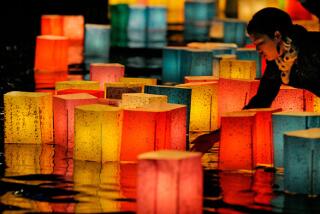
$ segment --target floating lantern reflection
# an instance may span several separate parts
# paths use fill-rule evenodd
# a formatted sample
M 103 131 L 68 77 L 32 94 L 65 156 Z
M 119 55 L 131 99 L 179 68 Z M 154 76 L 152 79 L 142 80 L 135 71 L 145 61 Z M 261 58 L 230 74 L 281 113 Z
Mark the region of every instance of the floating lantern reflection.
M 53 122 L 52 107 L 52 95 L 48 93 L 36 92 L 26 92 L 12 91 L 4 94 L 4 103 L 5 127 L 4 131 L 5 135 L 4 143 L 33 143 L 37 144 L 46 143 L 52 143 L 53 139 L 53 127 L 52 120 Z
M 137 212 L 139 213 L 202 213 L 203 175 L 201 164 L 201 154 L 197 153 L 170 151 L 157 151 L 143 154 L 139 156 L 138 169 L 137 200 L 138 207 Z
M 90 105 L 85 105 L 79 106 L 75 108 L 75 121 L 74 154 L 74 159 L 79 160 L 88 160 L 100 162 L 113 161 L 119 161 L 120 143 L 122 120 L 122 113 L 121 108 L 98 104 L 92 104 Z

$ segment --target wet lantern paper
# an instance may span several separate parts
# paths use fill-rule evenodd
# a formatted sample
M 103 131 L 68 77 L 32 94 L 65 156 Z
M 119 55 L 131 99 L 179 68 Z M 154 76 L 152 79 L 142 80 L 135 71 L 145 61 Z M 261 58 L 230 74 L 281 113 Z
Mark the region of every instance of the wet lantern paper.
M 74 110 L 76 106 L 89 104 L 93 104 L 97 103 L 97 98 L 91 95 L 83 93 L 78 94 L 57 95 L 53 97 L 54 124 L 54 135 L 55 143 L 65 146 L 69 148 L 73 148 L 74 142 Z
M 192 89 L 191 101 L 190 124 L 190 131 L 212 131 L 218 129 L 218 82 L 207 82 L 203 83 L 188 83 L 175 86 L 178 87 L 187 87 Z
M 172 104 L 151 104 L 138 108 L 130 108 L 124 109 L 123 118 L 122 140 L 121 145 L 121 154 L 120 161 L 133 161 L 137 160 L 137 156 L 142 153 L 152 151 L 164 149 L 182 150 L 182 151 L 186 150 L 186 108 L 184 105 Z
M 125 93 L 127 94 L 122 94 L 122 102 L 121 107 L 126 108 L 133 108 L 142 107 L 145 105 L 152 104 L 156 104 L 167 103 L 167 96 L 163 95 L 148 94 L 142 93 Z
M 273 134 L 274 161 L 274 166 L 278 169 L 283 168 L 284 142 L 283 136 L 285 132 L 288 132 L 296 130 L 308 129 L 313 128 L 320 127 L 320 113 L 308 112 L 278 112 L 272 114 Z
M 84 160 L 101 162 L 112 161 L 118 161 L 120 156 L 119 154 L 120 150 L 121 129 L 122 125 L 122 111 L 120 108 L 116 107 L 98 104 L 93 104 L 89 105 L 85 105 L 79 106 L 75 108 L 75 116 L 74 159 L 79 160 Z
M 4 143 L 23 143 L 30 144 L 53 143 L 53 125 L 52 102 L 52 96 L 50 93 L 34 92 L 26 92 L 12 91 L 4 94 L 4 102 L 5 130 L 5 136 Z
M 291 132 L 286 132 L 284 135 L 284 168 L 285 166 L 284 175 L 284 187 L 286 191 L 294 193 L 307 194 L 311 196 L 320 195 L 320 182 L 318 170 L 320 166 L 319 165 L 320 139 L 320 128 L 313 128 L 313 129 L 293 131 Z
M 171 213 L 193 213 L 195 214 L 203 212 L 202 208 L 203 198 L 203 175 L 201 163 L 201 154 L 197 153 L 173 151 L 159 151 L 157 152 L 151 152 L 140 155 L 138 163 L 137 202 L 137 212 L 142 214 L 146 213 L 158 213 L 162 214 Z
M 219 154 L 219 158 L 218 165 L 219 169 L 224 170 L 254 170 L 253 149 L 253 145 L 255 144 L 256 138 L 255 117 L 256 113 L 243 111 L 244 112 L 239 112 L 225 113 L 221 118 L 221 132 Z
M 120 81 L 120 77 L 124 77 L 125 70 L 125 66 L 121 64 L 115 63 L 94 63 L 90 65 L 90 80 L 100 82 L 100 90 L 104 90 L 104 83 L 116 82 Z
M 305 94 L 303 89 L 300 89 L 285 85 L 281 85 L 280 89 L 278 94 L 274 100 L 271 106 L 273 108 L 280 108 L 284 111 L 296 112 L 301 111 L 305 111 L 306 103 L 306 99 Z
M 99 82 L 97 81 L 90 81 L 80 80 L 78 81 L 66 81 L 56 82 L 55 87 L 55 89 L 56 91 L 66 89 L 76 89 L 93 90 L 99 90 Z

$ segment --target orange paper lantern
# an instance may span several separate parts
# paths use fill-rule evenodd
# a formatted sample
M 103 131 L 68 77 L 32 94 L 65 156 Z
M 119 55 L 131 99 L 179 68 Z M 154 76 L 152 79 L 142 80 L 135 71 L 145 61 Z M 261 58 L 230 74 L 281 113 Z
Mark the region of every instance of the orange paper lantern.
M 297 111 L 305 111 L 305 94 L 303 89 L 294 88 L 289 86 L 283 85 L 282 85 L 278 94 L 271 106 L 273 108 L 280 108 L 284 111 L 288 111 L 292 112 Z
M 100 82 L 100 89 L 103 90 L 104 88 L 104 83 L 116 82 L 120 81 L 120 78 L 124 76 L 125 69 L 124 65 L 123 65 L 116 63 L 92 63 L 94 64 L 90 64 L 90 80 L 96 81 Z
M 219 78 L 212 76 L 186 76 L 184 77 L 184 81 L 185 83 L 196 82 L 216 82 L 220 79 Z
M 138 155 L 145 152 L 163 149 L 167 149 L 186 150 L 186 106 L 175 104 L 158 104 L 154 105 L 150 104 L 140 108 L 124 109 L 123 120 L 122 136 L 120 160 L 125 161 L 132 161 L 136 160 Z
M 181 214 L 186 213 L 194 213 L 192 214 L 202 213 L 203 175 L 201 163 L 201 153 L 196 153 L 172 151 L 159 151 L 146 153 L 139 156 L 138 169 L 137 200 L 138 207 L 137 212 L 142 214 L 146 213 L 157 213 L 161 214 L 172 213 L 177 213 Z
M 88 104 L 93 104 L 97 102 L 97 98 L 91 95 L 83 93 L 84 94 L 75 94 L 57 95 L 53 97 L 54 124 L 54 133 L 55 143 L 66 146 L 69 148 L 73 148 L 74 142 L 74 110 L 76 106 Z
M 64 35 L 63 28 L 63 16 L 61 15 L 42 15 L 41 18 L 41 35 L 53 35 L 62 36 Z

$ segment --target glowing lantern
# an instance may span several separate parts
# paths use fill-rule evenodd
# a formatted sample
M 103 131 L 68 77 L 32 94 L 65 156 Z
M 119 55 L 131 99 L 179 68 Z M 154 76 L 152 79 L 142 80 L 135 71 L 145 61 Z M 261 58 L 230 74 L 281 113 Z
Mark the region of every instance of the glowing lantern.
M 168 10 L 167 17 L 167 22 L 170 24 L 183 23 L 184 21 L 184 0 L 177 0 L 175 1 L 167 1 Z
M 105 92 L 106 98 L 117 99 L 121 99 L 123 93 L 141 93 L 143 90 L 144 85 L 141 83 L 135 83 L 127 82 L 129 83 L 123 82 L 115 82 L 113 83 L 105 83 Z
M 111 42 L 112 46 L 127 47 L 128 39 L 128 35 L 127 31 L 129 18 L 129 13 L 130 13 L 128 4 L 122 4 L 113 4 L 110 6 L 111 22 L 111 30 L 112 28 L 111 35 Z
M 167 22 L 167 9 L 164 5 L 150 6 L 150 3 L 147 9 L 147 32 L 146 30 L 147 36 L 147 47 L 152 48 L 161 48 L 165 46 L 166 46 Z
M 219 169 L 224 170 L 253 170 L 255 166 L 254 167 L 253 152 L 253 146 L 256 142 L 256 136 L 255 117 L 256 113 L 252 112 L 233 112 L 223 114 L 221 118 L 221 135 L 220 139 L 219 160 Z
M 210 131 L 218 129 L 218 82 L 207 82 L 205 83 L 189 83 L 185 84 L 177 85 L 177 87 L 190 87 L 192 90 L 191 102 L 190 123 L 190 127 L 189 127 L 191 131 Z
M 55 87 L 55 83 L 60 81 L 64 81 L 68 79 L 68 76 L 67 71 L 57 72 L 50 72 L 35 70 L 34 72 L 35 88 L 38 89 L 48 89 L 53 88 Z
M 214 77 L 219 78 L 220 68 L 220 62 L 223 60 L 231 60 L 236 59 L 236 55 L 232 54 L 222 54 L 220 55 L 214 55 L 212 60 L 213 62 L 212 61 L 213 67 L 213 76 L 216 76 Z
M 186 75 L 182 76 L 182 81 L 184 77 L 185 76 L 189 75 L 192 76 L 208 76 L 213 74 L 212 67 L 213 67 L 212 62 L 212 51 L 207 49 L 193 49 L 189 48 L 182 52 L 182 56 L 180 64 L 181 64 L 181 70 L 186 73 L 184 74 Z
M 185 83 L 198 82 L 217 82 L 219 79 L 217 77 L 211 76 L 186 76 L 184 77 Z
M 146 7 L 141 5 L 129 5 L 129 15 L 127 31 L 128 41 L 128 47 L 146 47 L 146 36 L 147 16 Z
M 287 132 L 297 130 L 313 128 L 320 127 L 320 113 L 308 112 L 280 112 L 278 113 L 273 113 L 272 117 L 273 129 L 273 137 L 274 159 L 274 164 L 276 168 L 283 168 L 283 163 L 284 145 L 283 136 L 284 132 Z
M 51 94 L 47 93 L 35 92 L 26 92 L 12 91 L 4 94 L 4 103 L 5 125 L 5 136 L 4 143 L 33 143 L 37 144 L 46 143 L 52 143 L 53 139 L 52 108 L 52 98 Z
M 110 45 L 110 39 L 111 29 L 109 25 L 87 24 L 85 24 L 85 38 L 84 45 L 85 51 L 84 49 L 85 61 L 85 62 L 88 68 L 89 67 L 91 63 L 96 62 L 104 63 L 108 62 L 109 57 Z
M 253 146 L 254 160 L 255 166 L 261 165 L 266 166 L 273 166 L 273 142 L 272 138 L 273 134 L 272 125 L 272 113 L 273 113 L 281 111 L 281 109 L 263 108 L 259 108 L 261 109 L 249 109 L 248 111 L 257 113 L 256 114 L 256 119 L 255 123 L 256 129 L 256 136 L 257 138 L 254 145 Z
M 68 63 L 71 64 L 78 64 L 82 63 L 83 59 L 83 53 L 84 33 L 84 17 L 81 15 L 70 15 L 66 16 L 63 16 L 63 35 L 69 38 L 69 42 L 68 59 Z
M 122 102 L 122 100 L 118 99 L 103 98 L 99 98 L 98 101 L 99 104 L 109 105 L 119 107 L 123 104 L 121 104 Z
M 73 94 L 84 93 L 89 94 L 98 98 L 103 98 L 104 96 L 104 91 L 98 90 L 93 90 L 77 89 L 62 89 L 64 90 L 60 90 L 56 91 L 57 95 Z
M 303 130 L 288 132 L 284 134 L 284 165 L 285 169 L 284 174 L 284 184 L 285 190 L 289 192 L 307 194 L 312 195 L 316 195 L 320 194 L 319 179 L 319 175 L 318 171 L 319 167 L 319 162 L 320 128 L 312 128 L 314 129 Z
M 237 59 L 244 60 L 254 60 L 256 63 L 256 77 L 259 78 L 261 77 L 262 73 L 262 61 L 261 57 L 256 49 L 252 48 L 240 48 L 236 50 L 236 53 Z
M 254 80 L 256 77 L 256 62 L 252 60 L 221 60 L 220 62 L 219 77 L 223 78 L 234 79 L 239 79 Z
M 152 94 L 166 95 L 168 98 L 168 103 L 172 103 L 186 105 L 187 110 L 186 115 L 186 119 L 187 135 L 189 132 L 190 117 L 191 101 L 191 95 L 192 89 L 184 87 L 184 88 L 173 87 L 165 86 L 145 86 L 145 93 Z M 188 150 L 188 145 L 187 148 Z
M 139 93 L 129 93 L 127 94 L 123 94 L 122 97 L 122 102 L 121 107 L 126 108 L 134 108 L 141 107 L 148 104 L 154 104 L 167 103 L 167 96 L 163 95 L 158 95 Z
M 54 127 L 55 143 L 66 146 L 73 149 L 74 139 L 74 109 L 76 106 L 88 104 L 93 104 L 97 102 L 97 98 L 91 95 L 87 94 L 69 94 L 65 95 L 57 95 L 53 97 L 54 122 Z
M 97 81 L 101 82 L 100 83 L 100 89 L 104 89 L 104 83 L 117 82 L 121 79 L 120 78 L 124 76 L 125 68 L 125 66 L 117 63 L 95 63 L 90 65 L 90 80 Z
M 246 41 L 246 27 L 247 23 L 244 21 L 243 21 L 236 19 L 223 19 L 223 41 L 227 43 L 236 43 L 239 47 L 243 47 L 245 45 Z
M 99 90 L 99 82 L 95 81 L 62 81 L 60 82 L 56 82 L 56 83 L 55 87 L 56 91 L 66 89 L 76 89 L 93 90 Z
M 61 36 L 42 35 L 44 36 L 37 36 L 36 42 L 35 61 L 35 65 L 34 69 L 37 71 L 48 72 L 63 72 L 67 73 L 68 69 L 68 59 L 67 55 L 68 51 L 68 41 L 67 37 Z
M 63 16 L 61 15 L 42 15 L 41 18 L 41 35 L 52 35 L 63 36 Z
M 304 90 L 284 85 L 282 85 L 278 94 L 271 106 L 273 108 L 282 108 L 283 111 L 292 111 L 290 112 L 299 111 L 304 111 L 305 105 L 305 101 Z
M 157 85 L 157 79 L 155 78 L 142 78 L 126 77 L 121 77 L 120 80 L 120 82 L 129 83 L 140 83 L 144 85 L 144 86 L 147 85 Z M 144 87 L 143 90 L 144 92 Z
M 122 121 L 122 113 L 121 108 L 98 104 L 92 104 L 90 105 L 85 105 L 79 106 L 75 108 L 75 121 L 74 154 L 74 159 L 81 160 L 88 160 L 101 162 L 110 161 L 119 161 L 120 144 Z
M 163 48 L 163 55 L 162 76 L 162 81 L 165 82 L 171 82 L 182 83 L 183 81 L 183 77 L 187 75 L 187 71 L 183 71 L 181 66 L 182 58 L 182 53 L 187 49 L 184 47 L 167 47 Z
M 255 13 L 262 9 L 266 7 L 279 7 L 279 0 L 258 0 L 260 1 L 252 0 L 238 0 L 237 10 L 238 14 L 238 18 L 245 21 L 249 21 Z
M 145 152 L 164 149 L 186 150 L 186 108 L 184 105 L 170 104 L 151 104 L 138 108 L 124 109 L 122 134 L 121 151 L 120 157 L 121 161 L 135 161 L 138 155 Z
M 297 0 L 286 0 L 285 7 L 285 11 L 287 11 L 287 12 L 293 20 L 308 20 L 312 19 L 312 14 L 306 9 L 302 6 L 301 2 L 300 2 Z
M 188 48 L 197 49 L 209 49 L 213 51 L 213 54 L 220 54 L 225 53 L 230 54 L 234 54 L 237 47 L 237 45 L 233 43 L 229 43 L 211 42 L 191 42 L 186 44 Z M 218 52 L 215 52 L 216 51 Z M 223 52 L 220 52 L 221 51 Z
M 259 85 L 259 81 L 257 80 L 246 80 L 226 79 L 220 78 L 219 81 L 218 97 L 220 98 L 218 102 L 218 107 L 219 115 L 220 115 L 227 112 L 238 111 L 242 109 L 250 100 L 253 95 L 255 95 L 255 93 Z
M 146 153 L 139 156 L 138 169 L 137 200 L 138 207 L 137 212 L 142 213 L 202 213 L 203 193 L 203 175 L 201 163 L 201 154 L 199 153 L 171 151 L 159 151 Z

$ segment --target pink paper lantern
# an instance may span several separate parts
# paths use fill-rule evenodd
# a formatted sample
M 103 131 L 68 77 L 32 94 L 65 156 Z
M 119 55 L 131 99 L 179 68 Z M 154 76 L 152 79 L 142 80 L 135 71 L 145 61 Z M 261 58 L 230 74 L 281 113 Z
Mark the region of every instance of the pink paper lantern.
M 66 146 L 73 149 L 74 141 L 74 110 L 76 106 L 88 104 L 92 104 L 97 103 L 97 97 L 83 93 L 75 94 L 57 95 L 53 97 L 54 123 L 54 135 L 55 143 Z
M 90 65 L 90 80 L 100 81 L 100 89 L 103 90 L 104 90 L 104 83 L 116 82 L 120 81 L 121 77 L 124 77 L 125 67 L 126 66 L 116 63 L 94 63 Z
M 157 150 L 165 149 L 186 150 L 186 106 L 175 104 L 150 104 L 143 107 L 137 108 L 131 108 L 124 109 L 123 120 L 122 137 L 120 159 L 122 161 L 135 161 L 138 155 L 142 153 Z
M 139 156 L 138 169 L 137 196 L 137 212 L 141 214 L 148 213 L 156 213 L 160 214 L 175 213 L 183 214 L 186 213 L 191 213 L 193 214 L 202 213 L 203 193 L 203 175 L 201 163 L 201 154 L 199 153 L 184 152 L 178 151 L 159 151 L 146 153 Z

